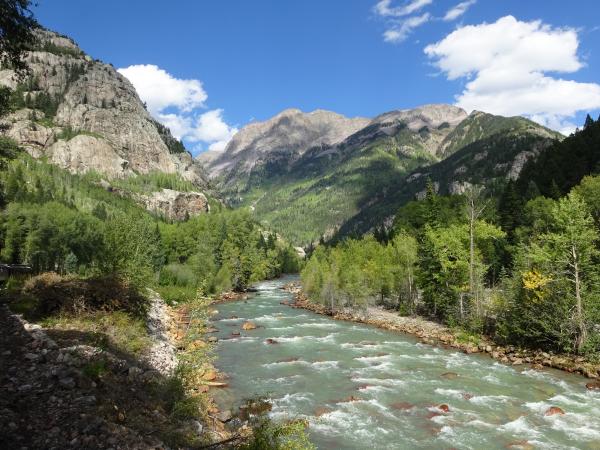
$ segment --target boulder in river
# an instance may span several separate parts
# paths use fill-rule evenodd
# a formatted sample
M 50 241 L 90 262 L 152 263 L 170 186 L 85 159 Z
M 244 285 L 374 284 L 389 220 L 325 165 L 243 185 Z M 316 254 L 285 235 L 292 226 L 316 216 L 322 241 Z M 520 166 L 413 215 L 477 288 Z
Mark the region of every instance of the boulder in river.
M 448 379 L 454 379 L 458 377 L 458 374 L 453 372 L 446 372 L 442 374 L 441 377 Z
M 589 390 L 600 390 L 600 381 L 594 381 L 586 384 L 586 388 Z
M 544 415 L 546 416 L 550 416 L 558 414 L 559 415 L 563 415 L 566 413 L 559 407 L 553 406 L 549 408 L 548 409 Z
M 391 403 L 390 408 L 397 410 L 409 410 L 413 408 L 414 406 L 415 405 L 409 402 L 402 401 L 400 402 Z
M 249 321 L 247 321 L 242 325 L 242 329 L 247 331 L 256 329 L 257 327 L 253 322 Z
M 446 404 L 441 404 L 437 406 L 438 409 L 445 413 L 448 413 L 450 410 L 449 406 Z
M 272 338 L 267 338 L 265 342 L 267 343 L 265 344 L 277 344 L 280 343 L 276 340 Z
M 316 407 L 314 415 L 317 417 L 319 417 L 329 413 L 333 411 L 332 409 L 325 407 Z

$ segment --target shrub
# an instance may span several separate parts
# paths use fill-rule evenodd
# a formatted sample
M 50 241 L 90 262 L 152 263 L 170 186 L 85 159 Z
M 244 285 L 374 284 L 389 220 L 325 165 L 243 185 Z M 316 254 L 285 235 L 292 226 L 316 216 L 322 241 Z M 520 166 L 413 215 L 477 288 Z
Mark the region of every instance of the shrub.
M 139 291 L 121 279 L 113 276 L 106 276 L 84 279 L 68 276 L 61 276 L 52 272 L 46 272 L 31 278 L 25 283 L 22 292 L 25 296 L 36 299 L 37 303 L 37 313 L 43 317 L 57 312 L 66 313 L 74 313 L 99 310 L 106 311 L 122 311 L 137 317 L 145 317 L 148 301 Z

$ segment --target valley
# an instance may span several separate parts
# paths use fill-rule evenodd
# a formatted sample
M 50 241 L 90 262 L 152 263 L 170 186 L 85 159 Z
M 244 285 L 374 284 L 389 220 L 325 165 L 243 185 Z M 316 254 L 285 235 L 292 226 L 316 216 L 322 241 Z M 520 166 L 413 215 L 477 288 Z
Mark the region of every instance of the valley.
M 355 58 L 323 52 L 318 63 L 336 62 L 331 72 L 312 70 L 303 81 L 293 76 L 305 66 L 274 45 L 292 38 L 279 32 L 251 49 L 214 38 L 224 30 L 196 39 L 214 24 L 180 26 L 177 33 L 163 33 L 163 18 L 116 45 L 110 32 L 99 42 L 98 32 L 80 28 L 71 36 L 46 28 L 57 21 L 39 24 L 32 11 L 47 8 L 24 0 L 0 0 L 0 337 L 0 448 L 309 450 L 313 449 L 498 448 L 598 449 L 600 434 L 600 123 L 593 101 L 596 84 L 553 79 L 552 73 L 571 73 L 585 66 L 577 57 L 577 31 L 508 17 L 478 27 L 521 25 L 522 40 L 509 41 L 516 30 L 495 34 L 485 43 L 450 56 L 452 46 L 476 25 L 457 26 L 445 39 L 418 50 L 439 73 L 420 75 L 418 86 L 407 82 L 400 97 L 382 86 L 394 67 L 407 74 L 423 66 L 387 56 L 363 74 Z M 415 27 L 428 23 L 446 26 L 478 2 L 462 2 L 442 17 L 411 15 L 435 2 L 379 0 L 372 12 L 386 20 L 385 42 L 400 44 Z M 242 92 L 230 77 L 237 72 L 257 85 L 275 71 L 267 92 Z M 591 89 L 589 96 L 568 91 L 552 103 L 553 89 L 529 96 L 541 78 L 545 86 Z M 432 87 L 444 77 L 463 86 L 463 94 L 441 95 Z M 214 75 L 206 83 L 186 75 L 199 60 Z M 548 37 L 559 54 L 539 58 L 534 44 Z M 229 120 L 211 92 L 236 104 L 236 122 Z M 496 89 L 507 89 L 509 101 L 472 102 Z M 533 64 L 524 81 L 510 84 L 510 68 Z M 180 69 L 178 77 L 148 59 L 149 55 Z M 163 11 L 164 17 L 193 8 L 209 8 L 201 3 Z M 486 49 L 501 36 L 509 43 L 489 55 Z M 84 51 L 84 47 L 115 58 L 116 66 Z M 228 46 L 227 51 L 207 57 L 208 44 Z M 516 109 L 519 105 L 544 97 L 538 109 Z M 549 62 L 560 58 L 571 62 L 566 70 Z M 501 57 L 513 45 L 519 57 Z M 347 76 L 355 85 L 339 94 Z M 308 81 L 320 96 L 302 90 Z M 126 15 L 130 28 L 143 22 Z M 268 70 L 267 61 L 288 61 Z M 245 52 L 259 59 L 249 65 Z M 158 13 L 150 7 L 135 14 Z M 582 104 L 563 108 L 567 100 Z

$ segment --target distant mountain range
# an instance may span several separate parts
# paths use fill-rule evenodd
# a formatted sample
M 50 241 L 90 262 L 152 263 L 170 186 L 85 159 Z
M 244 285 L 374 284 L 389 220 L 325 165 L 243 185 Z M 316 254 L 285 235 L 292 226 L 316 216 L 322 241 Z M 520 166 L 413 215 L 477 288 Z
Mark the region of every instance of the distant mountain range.
M 69 38 L 47 30 L 38 30 L 39 43 L 26 55 L 32 76 L 21 84 L 13 80 L 11 69 L 0 70 L 0 84 L 13 87 L 12 113 L 2 119 L 2 133 L 18 142 L 31 154 L 76 173 L 96 172 L 110 180 L 155 173 L 169 174 L 191 183 L 195 190 L 222 198 L 233 207 L 250 207 L 258 219 L 299 245 L 306 245 L 324 236 L 363 233 L 382 223 L 389 223 L 398 207 L 422 194 L 429 178 L 441 193 L 461 193 L 466 183 L 481 183 L 491 187 L 517 177 L 526 161 L 564 136 L 521 117 L 507 118 L 479 112 L 468 113 L 454 106 L 441 104 L 388 112 L 373 118 L 348 118 L 334 112 L 321 110 L 305 113 L 297 109 L 288 109 L 266 121 L 251 123 L 236 133 L 223 152 L 207 152 L 194 159 L 166 128 L 150 116 L 131 83 L 112 67 L 87 55 Z M 174 201 L 182 207 L 188 197 L 169 192 L 158 195 L 161 210 L 169 211 Z
M 337 233 L 363 233 L 393 217 L 396 208 L 424 193 L 426 181 L 430 179 L 441 193 L 461 193 L 466 183 L 482 183 L 490 186 L 518 176 L 525 162 L 564 136 L 521 117 L 506 118 L 476 111 L 470 114 L 452 105 L 438 104 L 407 110 L 392 111 L 370 119 L 345 117 L 336 113 L 319 110 L 306 114 L 296 109 L 287 110 L 264 122 L 252 123 L 238 132 L 222 153 L 205 153 L 199 157 L 221 193 L 232 206 L 250 206 L 258 218 L 299 244 L 307 244 L 323 236 L 329 237 Z

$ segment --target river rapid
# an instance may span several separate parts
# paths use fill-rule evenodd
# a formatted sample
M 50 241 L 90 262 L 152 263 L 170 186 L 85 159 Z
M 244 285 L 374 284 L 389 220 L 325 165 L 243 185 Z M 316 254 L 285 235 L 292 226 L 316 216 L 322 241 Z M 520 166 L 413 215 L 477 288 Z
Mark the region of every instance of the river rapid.
M 413 337 L 365 325 L 339 321 L 307 311 L 280 305 L 281 300 L 291 300 L 291 295 L 280 289 L 291 277 L 257 284 L 258 292 L 246 302 L 239 301 L 217 305 L 218 313 L 212 320 L 219 336 L 217 368 L 229 375 L 229 388 L 220 392 L 217 401 L 224 407 L 234 407 L 247 398 L 266 395 L 273 403 L 271 414 L 274 419 L 303 418 L 308 419 L 311 439 L 321 449 L 495 449 L 518 448 L 569 449 L 600 449 L 600 393 L 585 390 L 585 378 L 549 369 L 537 371 L 526 365 L 515 367 L 503 365 L 484 355 L 467 355 L 457 351 L 423 344 Z M 562 408 L 566 414 L 546 416 L 546 411 L 553 405 Z M 247 320 L 254 322 L 259 329 L 243 331 L 240 326 Z M 438 406 L 446 403 L 450 410 L 444 414 Z M 231 332 L 240 332 L 241 336 L 232 336 Z M 270 337 L 276 344 L 266 343 Z

